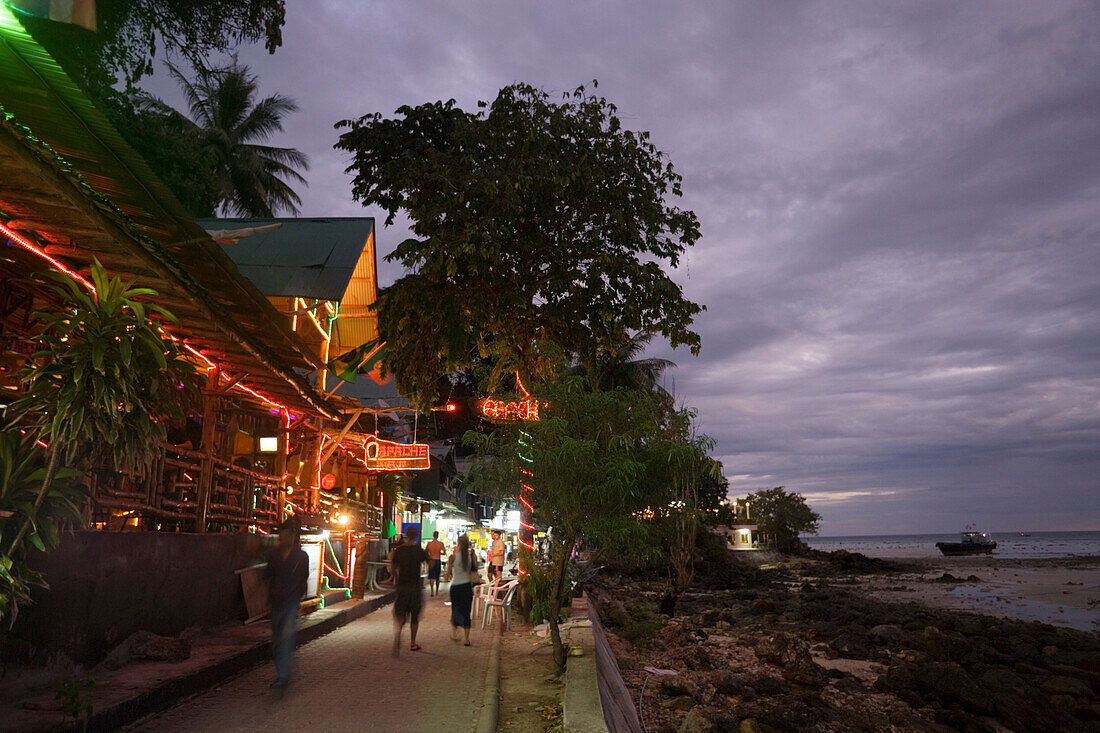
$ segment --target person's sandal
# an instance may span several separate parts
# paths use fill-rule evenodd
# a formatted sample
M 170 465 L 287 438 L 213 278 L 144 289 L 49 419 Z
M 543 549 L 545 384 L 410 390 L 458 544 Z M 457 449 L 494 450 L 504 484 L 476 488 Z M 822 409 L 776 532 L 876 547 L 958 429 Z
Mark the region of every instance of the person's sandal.
M 421 650 L 421 646 L 417 644 L 413 644 L 415 645 L 410 646 L 410 651 L 416 651 Z

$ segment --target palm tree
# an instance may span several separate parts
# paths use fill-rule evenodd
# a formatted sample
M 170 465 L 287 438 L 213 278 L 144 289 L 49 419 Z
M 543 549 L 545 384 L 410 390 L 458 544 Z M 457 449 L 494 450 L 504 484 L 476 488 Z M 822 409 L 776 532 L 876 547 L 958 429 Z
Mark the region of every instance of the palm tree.
M 676 365 L 671 360 L 657 358 L 637 358 L 653 338 L 653 333 L 641 332 L 627 337 L 624 343 L 614 351 L 602 351 L 595 354 L 583 364 L 576 365 L 569 370 L 570 374 L 587 377 L 591 390 L 606 391 L 621 388 L 656 393 L 670 410 L 674 403 L 672 395 L 659 384 L 663 371 Z
M 278 94 L 256 101 L 259 79 L 234 57 L 228 66 L 197 70 L 195 81 L 189 81 L 176 67 L 170 67 L 171 72 L 180 84 L 188 103 L 191 119 L 184 118 L 203 149 L 211 155 L 220 194 L 219 204 L 223 213 L 244 216 L 270 217 L 281 210 L 297 213 L 301 199 L 286 181 L 307 182 L 298 170 L 308 170 L 308 157 L 297 149 L 275 147 L 262 144 L 274 133 L 283 131 L 282 118 L 288 113 L 299 110 L 297 104 L 288 97 Z

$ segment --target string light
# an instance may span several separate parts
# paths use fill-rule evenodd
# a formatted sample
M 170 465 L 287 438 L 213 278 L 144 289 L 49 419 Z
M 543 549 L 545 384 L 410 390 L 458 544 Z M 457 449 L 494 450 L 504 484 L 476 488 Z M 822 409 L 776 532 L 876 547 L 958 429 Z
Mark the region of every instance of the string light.
M 97 296 L 95 288 L 90 282 L 77 272 L 70 269 L 22 236 L 11 229 L 5 224 L 0 223 L 0 232 L 10 240 L 30 252 L 49 262 L 55 268 L 82 283 L 93 295 Z

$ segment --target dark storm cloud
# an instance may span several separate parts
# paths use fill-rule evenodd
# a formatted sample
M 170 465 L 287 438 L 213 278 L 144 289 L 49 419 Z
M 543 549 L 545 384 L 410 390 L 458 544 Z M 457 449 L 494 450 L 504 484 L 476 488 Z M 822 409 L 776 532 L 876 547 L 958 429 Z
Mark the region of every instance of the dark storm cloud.
M 253 48 L 242 55 L 261 75 L 265 92 L 287 92 L 303 106 L 279 142 L 304 149 L 313 161 L 304 215 L 377 215 L 351 201 L 343 156 L 332 150 L 336 120 L 451 97 L 467 108 L 514 80 L 562 91 L 597 78 L 629 128 L 649 130 L 685 178 L 682 205 L 700 215 L 704 237 L 675 274 L 688 297 L 709 307 L 696 323 L 704 343 L 701 357 L 655 348 L 679 364 L 668 377 L 681 400 L 700 409 L 700 428 L 713 437 L 736 492 L 781 484 L 805 493 L 825 518 L 825 533 L 952 531 L 973 520 L 990 529 L 1100 528 L 1096 478 L 1100 471 L 1100 117 L 1100 6 L 1087 2 L 640 2 L 299 2 L 289 2 L 284 47 L 272 58 Z M 378 234 L 383 255 L 406 236 L 401 223 Z M 382 281 L 392 281 L 401 270 L 383 264 Z

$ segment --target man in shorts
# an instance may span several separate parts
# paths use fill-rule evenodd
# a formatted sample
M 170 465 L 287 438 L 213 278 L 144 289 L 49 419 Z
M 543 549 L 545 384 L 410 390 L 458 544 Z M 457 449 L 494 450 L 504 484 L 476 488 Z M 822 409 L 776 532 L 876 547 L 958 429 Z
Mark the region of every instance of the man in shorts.
M 416 642 L 420 612 L 422 607 L 422 590 L 420 572 L 422 563 L 428 560 L 427 554 L 419 544 L 419 527 L 409 526 L 406 530 L 404 543 L 393 550 L 390 565 L 390 571 L 395 578 L 396 595 L 393 608 L 395 633 L 392 653 L 395 658 L 399 655 L 402 630 L 407 620 L 410 622 L 410 651 L 416 651 L 421 648 Z
M 439 540 L 439 531 L 433 532 L 433 539 L 426 544 L 425 549 L 428 556 L 428 576 L 430 592 L 430 596 L 434 596 L 438 594 L 441 575 L 442 562 L 441 561 L 442 556 L 445 552 L 445 546 L 443 542 Z
M 492 530 L 492 539 L 490 543 L 489 552 L 490 565 L 489 566 L 489 574 L 490 578 L 501 579 L 505 560 L 505 544 L 502 538 L 500 530 Z

